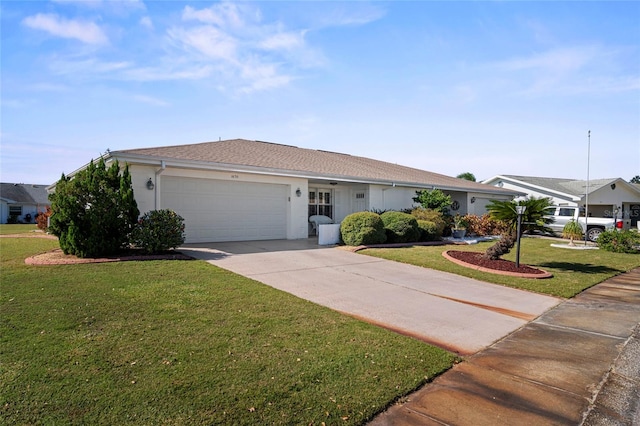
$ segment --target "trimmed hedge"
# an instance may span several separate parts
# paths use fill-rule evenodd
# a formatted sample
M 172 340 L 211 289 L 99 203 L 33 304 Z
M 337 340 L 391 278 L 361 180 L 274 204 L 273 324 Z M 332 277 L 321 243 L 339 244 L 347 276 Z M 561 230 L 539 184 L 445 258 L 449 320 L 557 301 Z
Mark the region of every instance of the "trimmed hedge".
M 138 224 L 133 232 L 132 239 L 133 244 L 148 253 L 160 253 L 178 247 L 184 243 L 185 239 L 184 229 L 185 231 L 184 219 L 172 210 L 165 209 L 163 210 L 155 210 L 145 213 L 139 220 Z
M 411 210 L 410 214 L 415 217 L 418 221 L 422 220 L 431 222 L 436 225 L 436 233 L 437 239 L 441 238 L 445 229 L 446 223 L 444 216 L 442 213 L 436 210 L 423 208 L 424 207 L 418 207 Z
M 418 226 L 417 220 L 411 215 L 406 213 L 395 211 L 387 211 L 380 216 L 384 225 L 388 243 L 398 243 L 415 242 L 420 239 L 421 232 Z
M 347 216 L 341 223 L 340 230 L 342 239 L 344 243 L 350 246 L 355 246 L 371 244 L 380 244 L 386 242 L 386 236 L 382 219 L 378 214 L 370 212 L 358 212 Z
M 439 234 L 437 225 L 433 222 L 425 220 L 417 220 L 418 226 L 421 232 L 420 241 L 437 241 L 441 239 L 441 234 Z

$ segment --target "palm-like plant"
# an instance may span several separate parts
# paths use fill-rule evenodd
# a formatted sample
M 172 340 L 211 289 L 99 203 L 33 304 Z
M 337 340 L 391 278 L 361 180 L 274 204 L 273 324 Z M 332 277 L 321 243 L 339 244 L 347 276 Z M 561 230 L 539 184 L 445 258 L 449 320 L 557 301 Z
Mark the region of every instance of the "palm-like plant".
M 526 208 L 521 220 L 521 233 L 534 231 L 553 232 L 547 225 L 553 222 L 553 218 L 545 217 L 546 211 L 552 204 L 550 198 L 538 198 L 532 197 L 527 199 L 518 201 L 506 201 L 492 200 L 487 209 L 491 218 L 502 222 L 507 226 L 507 231 L 503 234 L 498 242 L 486 250 L 484 257 L 495 260 L 508 253 L 515 244 L 518 238 L 517 231 L 517 225 L 518 215 L 516 210 L 516 206 L 525 206 Z
M 572 219 L 572 220 L 565 225 L 562 232 L 562 237 L 570 239 L 569 246 L 575 246 L 574 239 L 579 239 L 583 236 L 583 231 L 582 227 L 579 223 Z

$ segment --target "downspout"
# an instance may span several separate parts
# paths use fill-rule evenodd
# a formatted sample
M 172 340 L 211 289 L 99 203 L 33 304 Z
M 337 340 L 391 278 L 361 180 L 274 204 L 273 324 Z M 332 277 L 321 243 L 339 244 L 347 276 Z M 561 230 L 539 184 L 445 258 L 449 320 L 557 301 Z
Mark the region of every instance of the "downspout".
M 155 176 L 154 205 L 154 210 L 158 210 L 158 197 L 160 189 L 159 178 L 159 176 L 163 173 L 166 168 L 166 163 L 163 159 L 160 164 L 160 168 L 155 172 Z

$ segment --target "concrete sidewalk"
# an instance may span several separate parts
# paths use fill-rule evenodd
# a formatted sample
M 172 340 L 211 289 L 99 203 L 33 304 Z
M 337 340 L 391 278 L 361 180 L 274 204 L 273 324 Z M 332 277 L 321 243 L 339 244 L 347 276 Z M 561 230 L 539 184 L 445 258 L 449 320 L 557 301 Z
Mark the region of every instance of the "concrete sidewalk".
M 184 253 L 316 303 L 364 320 L 423 340 L 463 355 L 473 354 L 518 329 L 544 312 L 560 303 L 560 299 L 483 282 L 451 274 L 357 254 L 335 247 L 318 246 L 314 239 L 306 240 L 262 241 L 201 244 L 188 244 L 180 249 Z
M 630 272 L 608 280 L 561 304 L 492 346 L 470 357 L 407 398 L 405 402 L 394 406 L 371 422 L 371 426 L 394 425 L 625 425 L 640 425 L 640 267 Z

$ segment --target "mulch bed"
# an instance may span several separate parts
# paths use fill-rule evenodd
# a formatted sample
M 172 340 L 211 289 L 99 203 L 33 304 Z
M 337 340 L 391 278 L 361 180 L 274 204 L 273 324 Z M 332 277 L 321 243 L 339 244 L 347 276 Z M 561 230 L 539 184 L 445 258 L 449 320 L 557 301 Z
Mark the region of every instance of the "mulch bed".
M 459 264 L 463 266 L 471 267 L 486 272 L 491 272 L 506 275 L 534 278 L 547 278 L 553 275 L 543 270 L 526 265 L 521 264 L 518 268 L 514 262 L 501 259 L 495 260 L 490 260 L 483 257 L 483 253 L 464 251 L 449 250 L 444 253 L 445 257 L 451 258 Z

